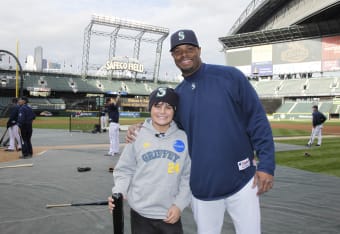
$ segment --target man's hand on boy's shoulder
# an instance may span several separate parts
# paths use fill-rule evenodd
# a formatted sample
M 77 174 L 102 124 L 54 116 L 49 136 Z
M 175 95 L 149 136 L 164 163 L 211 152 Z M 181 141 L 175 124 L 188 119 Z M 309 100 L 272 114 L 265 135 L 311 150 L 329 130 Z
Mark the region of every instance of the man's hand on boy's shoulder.
M 136 138 L 138 133 L 140 130 L 142 126 L 142 123 L 137 123 L 139 124 L 134 124 L 129 126 L 128 128 L 126 138 L 125 136 L 126 143 L 132 143 L 134 142 Z

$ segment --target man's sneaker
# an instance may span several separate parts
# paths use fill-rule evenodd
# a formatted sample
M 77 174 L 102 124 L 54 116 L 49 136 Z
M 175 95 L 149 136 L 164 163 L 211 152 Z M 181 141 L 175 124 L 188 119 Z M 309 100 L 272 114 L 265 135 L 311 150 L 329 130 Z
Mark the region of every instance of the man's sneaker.
M 7 149 L 9 148 L 5 149 L 5 151 L 12 152 L 15 150 L 13 149 Z
M 322 146 L 320 144 L 316 144 L 317 148 L 318 147 Z
M 104 156 L 113 156 L 113 154 L 111 153 L 108 153 L 104 154 Z
M 305 145 L 308 147 L 311 147 L 311 144 L 309 143 Z

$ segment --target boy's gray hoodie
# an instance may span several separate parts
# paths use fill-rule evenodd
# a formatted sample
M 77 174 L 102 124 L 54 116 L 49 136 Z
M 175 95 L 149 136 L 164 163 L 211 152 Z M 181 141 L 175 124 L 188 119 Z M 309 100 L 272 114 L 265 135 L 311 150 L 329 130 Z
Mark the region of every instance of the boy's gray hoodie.
M 113 173 L 114 181 L 113 193 L 121 193 L 126 197 L 131 208 L 144 217 L 155 219 L 165 219 L 169 208 L 174 204 L 182 211 L 190 203 L 191 195 L 189 184 L 191 161 L 188 152 L 188 147 L 186 134 L 181 130 L 177 126 L 173 121 L 170 127 L 162 137 L 152 125 L 152 121 L 149 117 L 145 121 L 134 143 L 128 144 L 125 147 Z

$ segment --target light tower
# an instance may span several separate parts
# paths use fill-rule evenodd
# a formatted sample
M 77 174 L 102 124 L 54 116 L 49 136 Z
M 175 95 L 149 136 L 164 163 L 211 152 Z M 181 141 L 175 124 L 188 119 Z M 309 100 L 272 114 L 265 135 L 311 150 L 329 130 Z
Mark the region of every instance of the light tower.
M 139 60 L 140 54 L 141 42 L 157 44 L 155 53 L 156 53 L 153 71 L 153 81 L 157 82 L 159 74 L 160 62 L 163 42 L 169 34 L 169 29 L 162 27 L 156 26 L 134 21 L 122 19 L 115 17 L 111 17 L 96 15 L 92 15 L 90 24 L 85 28 L 83 49 L 82 66 L 81 73 L 83 78 L 87 77 L 90 64 L 89 62 L 90 58 L 91 35 L 107 37 L 110 41 L 108 51 L 108 55 L 107 62 L 118 55 L 116 55 L 117 40 L 120 39 L 134 41 L 132 59 Z M 109 28 L 109 32 L 97 29 L 96 26 L 104 28 Z M 139 71 L 133 71 L 135 78 Z

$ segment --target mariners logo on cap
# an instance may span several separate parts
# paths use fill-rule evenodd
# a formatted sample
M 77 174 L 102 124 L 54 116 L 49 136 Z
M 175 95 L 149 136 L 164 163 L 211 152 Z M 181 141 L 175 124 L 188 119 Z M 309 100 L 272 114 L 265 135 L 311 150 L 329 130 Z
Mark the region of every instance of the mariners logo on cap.
M 184 40 L 185 38 L 185 33 L 183 31 L 179 31 L 181 32 L 178 32 L 178 40 Z
M 166 88 L 161 87 L 159 88 L 158 89 L 156 96 L 157 97 L 164 97 L 166 94 Z
M 183 29 L 177 31 L 171 35 L 170 46 L 170 51 L 172 52 L 177 46 L 185 44 L 189 44 L 195 46 L 195 47 L 199 47 L 198 41 L 195 34 L 192 30 Z

